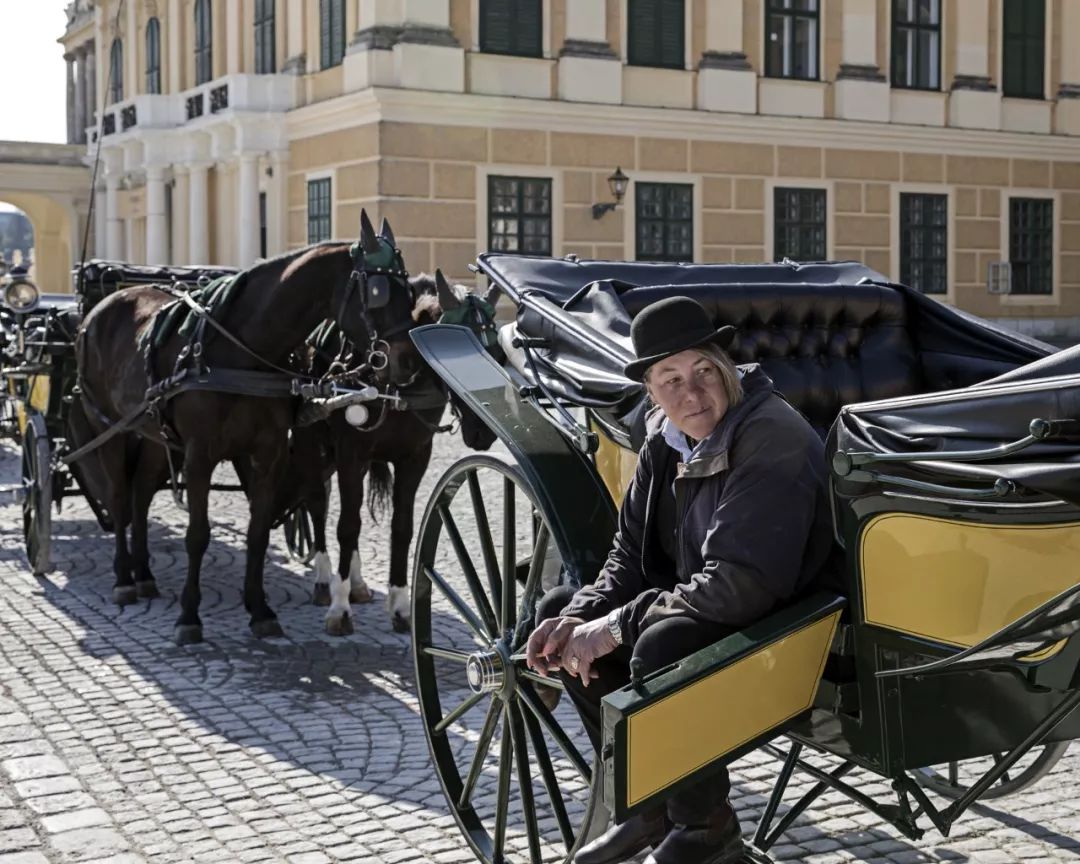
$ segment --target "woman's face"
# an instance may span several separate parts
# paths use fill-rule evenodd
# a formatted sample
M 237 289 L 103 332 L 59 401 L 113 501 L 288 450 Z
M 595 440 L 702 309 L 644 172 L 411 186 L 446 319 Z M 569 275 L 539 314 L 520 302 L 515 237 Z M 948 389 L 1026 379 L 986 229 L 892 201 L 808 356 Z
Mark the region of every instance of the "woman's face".
M 651 398 L 680 431 L 697 441 L 709 436 L 724 415 L 729 405 L 720 370 L 712 361 L 693 350 L 686 350 L 657 363 L 648 370 L 646 385 Z

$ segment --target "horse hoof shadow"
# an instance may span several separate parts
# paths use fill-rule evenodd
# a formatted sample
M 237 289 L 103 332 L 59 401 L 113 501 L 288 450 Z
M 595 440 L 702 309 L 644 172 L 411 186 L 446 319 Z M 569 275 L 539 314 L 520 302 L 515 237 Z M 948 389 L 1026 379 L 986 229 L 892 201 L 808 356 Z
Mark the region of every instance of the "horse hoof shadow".
M 327 634 L 333 636 L 345 636 L 354 634 L 354 627 L 350 614 L 344 614 L 337 618 L 327 618 L 325 628 Z
M 268 618 L 256 622 L 252 622 L 250 626 L 252 634 L 257 638 L 263 639 L 270 638 L 278 638 L 284 636 L 284 632 L 280 624 L 276 618 Z
M 174 640 L 177 645 L 197 644 L 203 641 L 202 625 L 177 625 L 174 630 Z
M 330 589 L 328 583 L 315 583 L 312 596 L 312 604 L 318 606 L 329 606 L 331 603 Z
M 409 633 L 411 629 L 411 624 L 409 619 L 403 616 L 395 614 L 392 618 L 392 627 L 395 633 Z
M 114 587 L 112 594 L 114 603 L 121 607 L 135 604 L 137 601 L 137 588 L 132 584 L 131 586 L 120 586 Z
M 160 593 L 155 581 L 152 578 L 136 582 L 135 588 L 137 596 L 144 599 L 154 599 L 160 597 Z

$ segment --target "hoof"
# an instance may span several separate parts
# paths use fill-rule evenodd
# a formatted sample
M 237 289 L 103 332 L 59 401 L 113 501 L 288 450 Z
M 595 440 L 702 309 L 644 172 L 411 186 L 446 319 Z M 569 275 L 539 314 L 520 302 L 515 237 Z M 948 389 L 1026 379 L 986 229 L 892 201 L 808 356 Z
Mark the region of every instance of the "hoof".
M 127 586 L 118 586 L 113 588 L 113 602 L 122 607 L 137 603 L 137 588 L 133 585 Z
M 203 642 L 202 625 L 177 625 L 174 630 L 174 639 L 177 645 L 195 644 Z
M 325 630 L 327 634 L 333 636 L 345 636 L 353 634 L 354 628 L 350 614 L 344 614 L 337 618 L 326 618 Z
M 366 586 L 354 587 L 350 588 L 349 601 L 352 604 L 366 604 L 374 602 L 374 596 L 370 589 Z
M 144 580 L 136 582 L 136 592 L 138 597 L 146 599 L 151 599 L 160 597 L 159 589 L 153 579 Z
M 329 606 L 331 603 L 330 588 L 328 583 L 315 583 L 313 588 L 312 603 L 317 606 Z
M 261 639 L 283 637 L 284 635 L 283 629 L 276 618 L 269 618 L 260 621 L 251 623 L 251 630 L 254 636 Z
M 406 633 L 410 632 L 411 626 L 410 619 L 399 614 L 395 614 L 392 618 L 392 627 L 395 633 Z

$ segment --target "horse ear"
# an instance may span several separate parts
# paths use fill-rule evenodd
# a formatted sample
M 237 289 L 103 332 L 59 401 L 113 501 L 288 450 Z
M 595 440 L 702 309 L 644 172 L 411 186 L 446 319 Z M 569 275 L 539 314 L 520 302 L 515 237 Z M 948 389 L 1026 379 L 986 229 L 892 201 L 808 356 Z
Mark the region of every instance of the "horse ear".
M 372 224 L 367 215 L 366 209 L 362 209 L 361 214 L 361 235 L 360 239 L 362 251 L 366 254 L 373 254 L 380 251 L 380 246 Z
M 388 220 L 384 216 L 380 230 L 380 234 L 395 250 L 397 247 L 396 241 Z
M 461 304 L 460 300 L 450 286 L 441 270 L 438 267 L 435 272 L 435 278 L 438 298 L 441 308 L 445 312 L 458 308 Z

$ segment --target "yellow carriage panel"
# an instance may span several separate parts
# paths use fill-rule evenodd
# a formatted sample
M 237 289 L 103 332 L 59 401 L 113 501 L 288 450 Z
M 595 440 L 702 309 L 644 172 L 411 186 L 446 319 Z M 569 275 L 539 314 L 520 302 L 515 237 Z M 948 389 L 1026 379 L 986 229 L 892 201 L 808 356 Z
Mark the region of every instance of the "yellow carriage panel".
M 1037 525 L 978 524 L 928 516 L 895 513 L 878 516 L 870 521 L 861 535 L 859 557 L 864 616 L 867 623 L 959 647 L 973 646 L 1080 581 L 1080 523 Z M 1045 659 L 1045 654 L 1027 659 Z
M 590 421 L 590 427 L 597 435 L 599 445 L 595 455 L 596 468 L 616 507 L 620 507 L 623 498 L 636 470 L 638 455 L 635 451 L 623 447 L 610 439 L 598 425 Z

